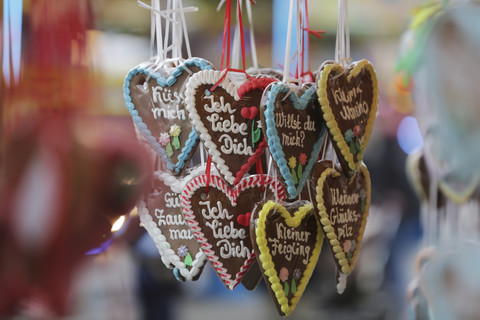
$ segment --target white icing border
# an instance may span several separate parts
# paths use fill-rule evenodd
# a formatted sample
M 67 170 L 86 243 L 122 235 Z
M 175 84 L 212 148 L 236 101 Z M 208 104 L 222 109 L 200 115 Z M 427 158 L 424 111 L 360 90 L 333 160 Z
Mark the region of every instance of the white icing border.
M 232 276 L 219 260 L 219 258 L 212 249 L 213 246 L 208 241 L 201 229 L 192 209 L 191 198 L 195 191 L 202 187 L 205 187 L 207 182 L 207 175 L 200 175 L 191 180 L 185 187 L 181 195 L 181 202 L 185 219 L 189 225 L 194 235 L 201 244 L 201 248 L 217 273 L 228 289 L 233 290 L 241 281 L 244 275 L 255 259 L 254 249 L 245 261 L 239 272 L 235 275 L 235 279 L 232 279 Z M 241 192 L 256 186 L 262 186 L 262 175 L 252 175 L 241 180 L 233 189 L 229 188 L 219 176 L 211 175 L 209 186 L 217 189 L 221 191 L 227 196 L 231 203 L 235 203 L 237 198 Z M 276 195 L 276 199 L 280 200 L 284 200 L 286 196 L 282 185 L 280 181 L 272 177 L 263 175 L 264 186 L 269 188 Z
M 229 167 L 222 158 L 221 155 L 206 128 L 203 124 L 199 115 L 196 109 L 195 100 L 196 91 L 199 86 L 204 84 L 213 85 L 218 82 L 226 71 L 208 70 L 203 70 L 196 73 L 189 78 L 186 84 L 185 95 L 185 105 L 193 126 L 199 135 L 216 167 L 230 185 L 233 185 L 235 178 Z M 238 89 L 239 87 L 229 78 L 235 75 L 228 73 L 218 85 L 234 98 L 235 101 L 239 101 Z

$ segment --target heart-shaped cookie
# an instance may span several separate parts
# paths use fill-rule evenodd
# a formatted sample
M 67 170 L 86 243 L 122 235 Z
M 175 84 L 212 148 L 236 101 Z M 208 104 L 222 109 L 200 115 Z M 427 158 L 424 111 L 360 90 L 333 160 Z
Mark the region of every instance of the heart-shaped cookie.
M 258 175 L 253 175 L 241 180 L 234 189 L 230 189 L 220 177 L 214 175 L 210 176 L 209 189 L 205 194 L 208 177 L 207 175 L 200 175 L 189 182 L 185 187 L 181 196 L 184 217 L 205 254 L 220 278 L 228 289 L 233 290 L 237 284 L 241 281 L 243 276 L 255 258 L 249 235 L 249 228 L 237 222 L 237 217 L 252 211 L 255 204 L 263 199 L 285 199 L 285 193 L 280 182 L 271 177 Z
M 125 103 L 131 115 L 135 125 L 152 147 L 166 164 L 168 169 L 175 175 L 180 174 L 193 154 L 198 143 L 198 135 L 192 127 L 185 108 L 185 100 L 184 93 L 187 80 L 198 71 L 213 68 L 205 59 L 192 58 L 182 62 L 177 66 L 172 62 L 166 62 L 162 65 L 156 67 L 149 64 L 142 64 L 132 69 L 125 78 L 123 89 Z
M 324 238 L 321 226 L 311 204 L 305 201 L 297 201 L 284 206 L 271 200 L 257 207 L 254 214 L 250 232 L 256 253 L 258 262 L 263 272 L 265 281 L 280 315 L 287 316 L 294 310 L 308 283 L 318 259 Z
M 318 162 L 313 174 L 313 183 L 315 184 L 316 196 L 314 202 L 320 217 L 320 221 L 339 270 L 343 275 L 349 275 L 353 268 L 362 240 L 369 211 L 371 192 L 370 176 L 367 167 L 362 163 L 359 167 L 359 171 L 351 177 L 346 176 L 342 171 L 335 167 L 332 161 L 327 160 L 323 160 Z
M 160 253 L 162 261 L 167 268 L 174 269 L 174 274 L 179 281 L 192 280 L 197 280 L 201 274 L 206 261 L 206 257 L 201 250 L 199 244 L 194 237 L 183 216 L 180 201 L 180 194 L 186 182 L 194 177 L 204 171 L 204 167 L 199 166 L 190 172 L 187 176 L 180 180 L 169 173 L 158 171 L 154 173 L 154 186 L 153 191 L 137 204 L 140 219 L 144 227 L 154 241 Z
M 246 74 L 230 72 L 223 78 L 223 72 L 211 70 L 207 70 L 196 73 L 189 79 L 185 93 L 187 108 L 191 120 L 221 176 L 231 185 L 236 185 L 261 155 L 267 146 L 260 127 L 259 107 L 263 91 L 270 83 L 277 80 L 269 78 L 246 78 Z M 218 82 L 218 86 L 211 92 L 210 91 Z
M 324 136 L 325 128 L 320 107 L 318 101 L 315 86 L 302 87 L 279 82 L 270 86 L 267 95 L 267 99 L 262 118 L 262 123 L 268 143 L 269 149 L 284 181 L 290 198 L 296 198 L 301 192 L 318 158 Z
M 351 64 L 347 69 L 336 63 L 328 63 L 323 66 L 318 84 L 318 97 L 326 124 L 333 141 L 333 145 L 338 156 L 340 163 L 346 174 L 350 175 L 358 170 L 370 137 L 377 111 L 378 97 L 378 85 L 375 71 L 371 63 L 366 60 L 362 60 Z

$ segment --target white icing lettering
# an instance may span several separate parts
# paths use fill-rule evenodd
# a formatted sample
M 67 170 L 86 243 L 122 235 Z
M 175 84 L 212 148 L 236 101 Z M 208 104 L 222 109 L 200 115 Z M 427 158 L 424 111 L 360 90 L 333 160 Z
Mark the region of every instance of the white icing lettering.
M 205 104 L 204 106 L 204 110 L 210 113 L 214 113 L 227 112 L 231 114 L 232 114 L 237 110 L 231 108 L 231 104 L 229 103 L 224 104 L 224 98 L 222 95 L 220 98 L 220 102 L 218 102 L 214 101 L 214 95 L 208 95 L 210 96 L 205 96 L 204 99 L 206 99 L 210 100 L 210 106 L 209 104 Z
M 206 117 L 211 124 L 212 131 L 217 132 L 223 132 L 227 133 L 231 132 L 235 134 L 247 135 L 248 133 L 247 123 L 242 123 L 240 124 L 236 122 L 235 123 L 235 119 L 234 115 L 230 115 L 230 119 L 225 119 L 218 114 L 214 113 Z
M 189 240 L 194 239 L 194 237 L 192 231 L 189 229 L 184 229 L 180 230 L 176 229 L 170 229 L 169 228 L 170 238 L 174 240 L 180 239 L 185 240 Z
M 212 207 L 210 203 L 210 201 L 199 201 L 200 206 L 207 206 L 207 209 L 203 208 L 201 211 L 202 215 L 205 219 L 232 219 L 233 217 L 234 216 L 229 214 L 227 209 L 223 208 L 221 201 L 217 201 L 217 205 L 216 207 Z
M 223 259 L 234 258 L 247 258 L 250 254 L 250 249 L 246 246 L 245 245 L 243 240 L 241 240 L 238 245 L 234 242 L 230 242 L 226 239 L 221 239 L 223 240 L 218 241 L 216 245 L 220 248 L 220 257 L 225 258 Z
M 249 146 L 246 138 L 243 138 L 241 142 L 240 141 L 239 143 L 237 138 L 233 138 L 227 134 L 222 134 L 220 137 L 219 142 L 222 143 L 223 141 L 223 145 L 221 145 L 220 149 L 223 153 L 227 154 L 246 155 L 252 156 L 254 155 L 254 151 L 251 146 Z

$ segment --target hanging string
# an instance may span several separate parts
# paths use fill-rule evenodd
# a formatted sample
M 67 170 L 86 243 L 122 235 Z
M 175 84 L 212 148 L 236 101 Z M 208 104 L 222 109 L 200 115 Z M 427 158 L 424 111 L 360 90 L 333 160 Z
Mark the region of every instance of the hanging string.
M 290 66 L 291 36 L 292 23 L 293 13 L 293 6 L 294 0 L 290 0 L 289 10 L 289 14 L 287 26 L 287 30 L 286 45 L 284 63 L 283 78 L 283 82 L 287 82 L 289 78 Z
M 261 158 L 259 157 L 256 162 L 256 170 L 259 175 L 260 173 L 261 179 L 262 191 L 265 191 L 265 178 L 263 172 L 263 166 L 262 168 Z
M 350 40 L 348 18 L 348 0 L 338 0 L 338 22 L 336 42 L 335 53 L 335 61 L 344 64 L 348 64 L 350 59 Z
M 164 53 L 162 42 L 162 37 L 163 37 L 161 20 L 160 11 L 160 0 L 153 0 L 153 7 L 158 11 L 154 13 L 155 21 L 156 36 L 157 50 L 157 58 L 156 62 L 159 63 L 161 57 L 163 57 Z
M 253 22 L 251 5 L 251 1 L 246 1 L 247 14 L 249 25 L 250 39 L 250 43 L 252 59 L 252 63 L 255 70 L 259 70 L 257 56 L 255 39 L 254 32 L 254 26 Z
M 248 79 L 252 77 L 245 72 L 245 48 L 244 41 L 242 16 L 241 15 L 240 0 L 237 0 L 239 17 L 240 35 L 242 51 L 242 57 L 243 69 L 240 70 L 235 68 L 230 68 L 230 40 L 231 18 L 231 0 L 226 0 L 226 7 L 224 29 L 224 33 L 222 53 L 221 70 L 222 68 L 223 72 L 220 78 L 209 90 L 211 92 L 215 90 L 216 88 L 223 80 L 229 71 L 244 73 Z M 226 59 L 226 64 L 224 69 L 224 63 Z
M 171 51 L 171 58 L 182 58 L 182 47 L 183 43 L 182 32 L 185 41 L 188 57 L 191 58 L 191 50 L 188 35 L 188 31 L 186 26 L 185 13 L 198 11 L 198 7 L 183 7 L 183 3 L 182 0 L 168 0 L 166 10 L 161 10 L 160 4 L 160 0 L 151 0 L 151 7 L 139 0 L 137 0 L 138 5 L 151 11 L 151 30 L 150 51 L 150 55 L 156 57 L 155 63 L 159 64 L 163 60 L 167 59 L 167 53 Z M 161 19 L 162 18 L 166 19 L 165 28 L 165 39 L 162 28 Z M 155 41 L 157 51 L 156 56 L 154 53 L 154 45 Z M 170 42 L 170 33 L 172 39 Z
M 187 56 L 189 59 L 192 58 L 191 50 L 190 45 L 187 28 L 186 25 L 185 12 L 186 12 L 184 7 L 183 6 L 183 0 L 179 0 L 180 10 L 182 25 L 182 29 L 184 34 L 184 38 L 187 52 Z M 197 8 L 196 8 L 197 10 L 199 9 Z
M 304 71 L 303 68 L 305 63 L 304 60 L 304 55 L 302 55 L 302 70 L 301 77 L 305 77 L 307 74 L 310 78 L 306 81 L 313 81 L 315 77 L 314 76 L 311 70 L 310 46 L 310 40 L 309 35 L 311 34 L 315 36 L 320 39 L 325 32 L 324 30 L 311 30 L 310 28 L 308 14 L 308 1 L 304 0 L 303 5 L 304 3 L 303 10 L 303 20 L 302 20 L 304 24 L 302 28 L 303 31 L 302 36 L 302 49 L 304 49 L 305 43 L 305 36 L 306 38 L 306 44 L 307 66 L 307 71 Z M 305 35 L 306 32 L 306 37 Z
M 207 195 L 209 191 L 209 187 L 211 175 L 211 159 L 210 155 L 208 155 L 207 160 L 206 169 L 205 173 L 207 177 L 205 178 L 207 178 L 206 183 L 205 192 Z
M 229 58 L 230 60 L 230 34 L 231 20 L 230 22 L 231 16 L 231 0 L 226 0 L 225 18 L 224 23 L 223 43 L 222 48 L 222 53 L 221 68 L 223 71 L 224 67 L 224 61 L 226 57 L 226 66 L 228 67 L 230 63 Z
M 232 48 L 231 55 L 232 55 L 230 67 L 235 68 L 239 68 L 240 50 L 240 27 L 238 15 L 238 6 L 236 9 L 237 13 L 236 14 L 237 20 L 235 28 L 235 32 L 234 34 Z
M 302 59 L 301 58 L 303 54 L 303 50 L 301 38 L 301 18 L 300 5 L 299 0 L 297 0 L 296 3 L 296 18 L 297 16 L 296 23 L 297 21 L 296 28 L 296 35 L 297 47 L 296 51 L 297 61 L 297 65 L 296 69 L 295 78 L 297 79 L 301 78 L 299 76 L 301 72 L 301 63 Z

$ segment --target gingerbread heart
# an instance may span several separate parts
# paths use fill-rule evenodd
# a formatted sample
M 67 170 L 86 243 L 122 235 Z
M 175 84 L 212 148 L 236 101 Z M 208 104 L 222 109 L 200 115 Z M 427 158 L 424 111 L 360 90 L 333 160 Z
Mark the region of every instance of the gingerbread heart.
M 246 78 L 246 74 L 229 72 L 225 77 L 221 71 L 207 70 L 196 73 L 189 79 L 185 93 L 187 108 L 192 124 L 199 134 L 212 160 L 222 177 L 231 185 L 236 185 L 262 154 L 267 145 L 263 136 L 259 123 L 258 110 L 263 91 L 270 83 L 277 80 L 269 78 Z M 214 90 L 210 91 L 217 83 L 219 84 Z
M 234 189 L 230 189 L 220 177 L 214 175 L 210 176 L 208 194 L 206 190 L 208 175 L 200 175 L 189 182 L 185 187 L 181 196 L 184 217 L 208 259 L 220 278 L 228 289 L 233 290 L 242 279 L 255 257 L 249 235 L 249 228 L 239 223 L 236 218 L 251 211 L 256 203 L 263 199 L 285 199 L 285 193 L 280 182 L 271 177 L 258 175 L 253 175 L 241 180 Z
M 341 165 L 346 174 L 350 175 L 360 168 L 362 159 L 370 137 L 377 111 L 378 97 L 378 85 L 375 71 L 371 63 L 366 60 L 362 60 L 351 64 L 347 69 L 336 63 L 328 63 L 323 66 L 318 84 L 318 96 L 324 118 Z
M 305 201 L 298 201 L 284 206 L 271 200 L 256 208 L 250 233 L 259 264 L 262 270 L 265 281 L 280 315 L 287 316 L 294 310 L 308 283 L 317 262 L 320 253 L 324 238 L 321 226 L 311 204 Z
M 159 171 L 154 173 L 154 190 L 137 204 L 140 219 L 144 227 L 154 241 L 160 253 L 162 261 L 167 268 L 174 269 L 174 274 L 179 281 L 192 280 L 197 280 L 201 274 L 206 261 L 206 257 L 201 250 L 199 244 L 194 237 L 183 216 L 180 201 L 180 194 L 186 182 L 206 169 L 200 166 L 189 172 L 189 175 L 180 180 L 169 173 Z
M 269 87 L 266 104 L 262 119 L 262 123 L 268 143 L 269 149 L 284 181 L 290 198 L 296 198 L 301 192 L 318 158 L 325 130 L 324 122 L 314 86 L 308 87 L 300 87 L 289 84 L 277 82 Z
M 193 58 L 182 62 L 177 66 L 172 62 L 167 62 L 161 66 L 156 67 L 149 64 L 142 64 L 132 69 L 125 78 L 123 89 L 125 103 L 131 115 L 135 125 L 152 147 L 166 164 L 168 169 L 175 175 L 180 174 L 185 167 L 194 152 L 199 140 L 198 135 L 192 127 L 185 108 L 185 100 L 184 93 L 187 80 L 198 71 L 213 68 L 205 59 Z
M 332 161 L 327 160 L 323 160 L 318 162 L 313 174 L 313 180 L 315 184 L 316 194 L 314 202 L 319 215 L 322 226 L 330 248 L 334 256 L 339 271 L 344 275 L 349 275 L 353 268 L 362 240 L 369 211 L 371 192 L 370 176 L 367 167 L 362 163 L 359 167 L 359 171 L 351 177 L 346 176 L 340 169 L 335 167 Z

